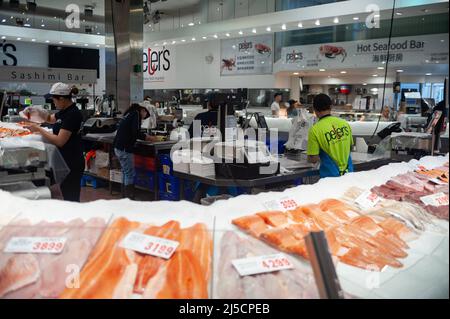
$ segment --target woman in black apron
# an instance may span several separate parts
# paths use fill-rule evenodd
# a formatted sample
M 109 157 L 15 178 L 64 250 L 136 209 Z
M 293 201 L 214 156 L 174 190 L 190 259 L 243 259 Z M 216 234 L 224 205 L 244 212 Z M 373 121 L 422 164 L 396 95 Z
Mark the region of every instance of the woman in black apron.
M 81 179 L 84 171 L 85 165 L 81 141 L 81 135 L 82 115 L 76 105 L 72 100 L 72 96 L 78 92 L 78 90 L 63 83 L 57 83 L 52 86 L 49 94 L 45 98 L 52 98 L 54 104 L 59 111 L 55 114 L 51 114 L 47 111 L 41 108 L 29 107 L 24 110 L 24 114 L 30 118 L 40 118 L 42 123 L 48 123 L 53 124 L 53 133 L 47 131 L 39 125 L 31 125 L 27 127 L 30 131 L 41 134 L 46 141 L 58 147 L 61 154 L 70 170 L 70 172 L 60 186 L 65 201 L 80 202 Z

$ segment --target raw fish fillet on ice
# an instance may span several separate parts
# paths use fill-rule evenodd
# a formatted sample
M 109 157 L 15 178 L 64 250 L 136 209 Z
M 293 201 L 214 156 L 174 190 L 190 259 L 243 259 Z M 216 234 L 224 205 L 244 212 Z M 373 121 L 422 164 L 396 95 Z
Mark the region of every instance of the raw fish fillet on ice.
M 262 212 L 255 215 L 257 215 L 262 218 L 263 218 L 264 222 L 269 225 L 274 227 L 278 227 L 284 225 L 288 223 L 288 219 L 286 214 L 282 212 Z
M 219 258 L 217 262 L 217 274 L 215 284 L 215 298 L 224 299 L 317 299 L 319 297 L 312 270 L 308 263 L 296 260 L 293 256 L 289 258 L 294 266 L 293 270 L 285 270 L 277 272 L 240 277 L 237 271 L 232 264 L 232 260 L 259 256 L 277 254 L 276 250 L 252 238 L 242 238 L 233 232 L 226 232 L 221 239 L 220 245 Z
M 269 228 L 264 221 L 264 219 L 257 215 L 249 215 L 251 216 L 247 216 L 235 219 L 231 222 L 235 225 L 248 232 L 252 235 L 256 237 L 259 237 L 261 233 L 265 231 Z

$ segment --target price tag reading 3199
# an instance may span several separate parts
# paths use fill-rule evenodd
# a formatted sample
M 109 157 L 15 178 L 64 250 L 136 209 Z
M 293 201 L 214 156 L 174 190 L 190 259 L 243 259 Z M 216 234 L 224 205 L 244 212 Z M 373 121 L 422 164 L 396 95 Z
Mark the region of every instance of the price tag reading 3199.
M 178 242 L 169 240 L 162 238 L 151 236 L 146 235 L 139 233 L 134 232 L 130 232 L 124 239 L 121 244 L 122 248 L 133 250 L 141 253 L 163 258 L 166 259 L 170 259 L 174 253 L 179 244 Z

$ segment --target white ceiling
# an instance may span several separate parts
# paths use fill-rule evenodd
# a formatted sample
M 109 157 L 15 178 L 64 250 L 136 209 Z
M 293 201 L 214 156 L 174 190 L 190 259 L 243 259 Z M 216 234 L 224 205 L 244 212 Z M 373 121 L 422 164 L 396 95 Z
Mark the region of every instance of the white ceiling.
M 62 10 L 64 11 L 68 4 L 77 4 L 82 10 L 83 11 L 85 5 L 95 5 L 94 11 L 94 15 L 98 15 L 103 16 L 104 14 L 104 0 L 75 0 L 77 1 L 69 0 L 36 0 L 37 5 L 40 6 L 49 8 Z

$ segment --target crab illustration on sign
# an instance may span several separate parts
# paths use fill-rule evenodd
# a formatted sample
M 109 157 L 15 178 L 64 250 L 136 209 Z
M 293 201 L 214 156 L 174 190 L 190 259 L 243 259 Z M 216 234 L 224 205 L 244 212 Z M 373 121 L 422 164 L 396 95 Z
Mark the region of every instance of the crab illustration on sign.
M 324 45 L 320 47 L 320 54 L 328 58 L 333 59 L 337 57 L 338 56 L 342 56 L 342 61 L 340 62 L 344 62 L 347 56 L 347 52 L 346 51 L 343 47 L 339 47 L 330 45 Z
M 268 46 L 264 44 L 260 43 L 259 43 L 255 45 L 255 50 L 260 54 L 267 54 L 269 56 L 271 55 L 272 49 Z
M 227 71 L 232 71 L 235 66 L 236 68 L 236 62 L 234 58 L 229 58 L 231 59 L 223 59 L 222 62 L 222 68 L 221 66 L 222 72 L 225 69 L 229 70 Z

